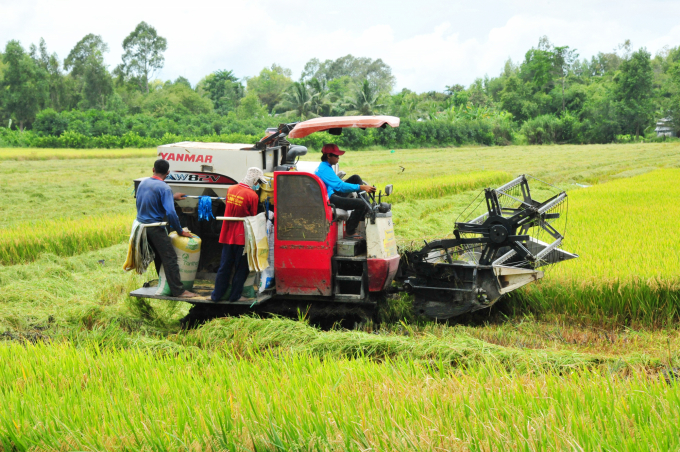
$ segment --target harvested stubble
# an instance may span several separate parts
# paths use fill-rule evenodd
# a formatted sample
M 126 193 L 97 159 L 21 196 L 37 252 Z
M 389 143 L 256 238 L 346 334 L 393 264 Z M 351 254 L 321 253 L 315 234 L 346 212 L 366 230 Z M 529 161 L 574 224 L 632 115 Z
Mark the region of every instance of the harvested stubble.
M 68 257 L 58 256 L 44 252 L 36 261 L 22 265 L 0 266 L 0 333 L 7 331 L 13 334 L 31 334 L 35 331 L 51 335 L 64 330 L 69 331 L 83 327 L 90 328 L 115 322 L 124 331 L 145 331 L 150 328 L 156 331 L 159 326 L 166 328 L 168 323 L 177 324 L 177 319 L 186 313 L 188 304 L 182 303 L 178 306 L 164 301 L 155 304 L 151 310 L 148 304 L 135 304 L 139 299 L 127 297 L 129 292 L 138 288 L 146 281 L 157 278 L 152 264 L 148 273 L 140 276 L 132 272 L 124 273 L 121 268 L 127 248 L 127 243 Z
M 86 252 L 91 250 L 105 248 L 125 241 L 129 236 L 129 232 L 132 219 L 130 215 L 123 214 L 104 217 L 89 217 L 73 220 L 69 219 L 45 221 L 25 224 L 3 229 L 0 238 L 0 265 L 10 265 L 29 262 L 37 259 L 40 254 L 46 252 L 62 256 L 70 256 Z
M 130 214 L 131 222 L 135 214 L 135 199 L 133 195 L 133 179 L 151 175 L 154 158 L 131 158 L 127 159 L 56 160 L 44 161 L 7 161 L 0 163 L 0 230 L 39 220 L 57 220 L 63 218 L 74 219 L 92 217 L 101 217 L 125 213 Z
M 139 350 L 103 349 L 95 344 L 75 346 L 63 343 L 48 345 L 11 345 L 0 347 L 0 380 L 5 388 L 0 394 L 0 441 L 5 450 L 188 450 L 327 450 L 331 451 L 396 450 L 676 450 L 680 445 L 677 426 L 680 421 L 680 385 L 633 370 L 624 378 L 606 371 L 574 369 L 567 374 L 509 372 L 490 363 L 459 371 L 437 363 L 423 364 L 400 358 L 379 363 L 366 359 L 322 359 L 316 356 L 278 352 L 253 353 L 243 360 L 224 352 L 196 355 L 154 354 Z

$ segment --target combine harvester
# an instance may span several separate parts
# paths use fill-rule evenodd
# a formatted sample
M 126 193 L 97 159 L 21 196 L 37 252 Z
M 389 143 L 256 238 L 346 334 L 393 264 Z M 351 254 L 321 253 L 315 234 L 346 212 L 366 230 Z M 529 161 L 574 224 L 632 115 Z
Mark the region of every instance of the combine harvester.
M 171 162 L 171 172 L 166 180 L 175 192 L 186 193 L 189 197 L 176 203 L 181 223 L 201 238 L 203 243 L 197 280 L 214 280 L 220 259 L 221 248 L 218 241 L 227 188 L 242 179 L 249 167 L 257 166 L 273 177 L 274 242 L 273 246 L 275 287 L 258 294 L 257 299 L 244 303 L 212 302 L 210 298 L 211 286 L 193 286 L 202 297 L 187 300 L 155 294 L 156 288 L 148 285 L 129 294 L 134 297 L 184 301 L 194 304 L 189 320 L 201 320 L 217 316 L 253 312 L 295 316 L 307 311 L 324 312 L 335 318 L 373 319 L 378 302 L 390 302 L 387 292 L 405 291 L 413 294 L 415 313 L 436 319 L 445 319 L 492 306 L 503 295 L 543 277 L 542 267 L 578 257 L 560 249 L 566 225 L 567 193 L 524 174 L 497 189 L 487 188 L 466 211 L 464 221 L 456 222 L 452 237 L 427 243 L 421 250 L 398 251 L 393 228 L 391 205 L 382 200 L 393 192 L 390 184 L 375 196 L 362 195 L 370 208 L 363 225 L 365 240 L 344 239 L 344 223 L 350 214 L 329 204 L 325 185 L 313 172 L 316 165 L 309 162 L 296 162 L 308 149 L 289 143 L 286 138 L 302 138 L 321 130 L 338 136 L 344 128 L 398 127 L 399 118 L 387 116 L 319 118 L 267 129 L 267 135 L 255 145 L 184 142 L 159 146 L 158 156 Z M 198 197 L 212 196 L 215 221 L 198 221 Z

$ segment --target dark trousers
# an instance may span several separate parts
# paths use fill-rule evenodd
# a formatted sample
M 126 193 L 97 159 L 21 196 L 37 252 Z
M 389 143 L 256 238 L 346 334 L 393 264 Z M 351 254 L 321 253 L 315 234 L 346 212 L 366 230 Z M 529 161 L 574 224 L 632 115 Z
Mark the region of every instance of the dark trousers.
M 223 244 L 220 266 L 216 276 L 215 287 L 211 297 L 212 301 L 220 301 L 231 284 L 231 292 L 229 297 L 229 301 L 238 301 L 241 297 L 244 285 L 249 273 L 249 268 L 247 260 L 247 256 L 244 252 L 244 245 Z M 233 279 L 232 276 L 232 268 L 233 270 Z
M 346 223 L 346 233 L 349 235 L 354 234 L 358 225 L 365 217 L 368 210 L 366 203 L 361 198 L 348 198 L 349 193 L 334 193 L 330 198 L 330 203 L 336 206 L 334 207 L 349 211 L 353 211 Z M 363 181 L 359 175 L 354 175 L 344 180 L 348 183 L 362 185 Z
M 160 273 L 160 268 L 162 263 L 168 284 L 174 297 L 180 296 L 184 291 L 181 281 L 177 255 L 171 243 L 165 227 L 146 227 L 146 232 L 148 241 L 155 255 L 154 262 L 157 273 Z

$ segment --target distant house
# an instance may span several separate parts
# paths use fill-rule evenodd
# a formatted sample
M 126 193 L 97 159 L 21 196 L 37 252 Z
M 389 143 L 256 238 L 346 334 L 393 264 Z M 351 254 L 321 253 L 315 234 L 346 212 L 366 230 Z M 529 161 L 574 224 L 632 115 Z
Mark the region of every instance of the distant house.
M 676 135 L 675 129 L 673 126 L 670 118 L 661 118 L 656 124 L 655 130 L 658 137 L 664 136 L 671 137 L 675 137 Z

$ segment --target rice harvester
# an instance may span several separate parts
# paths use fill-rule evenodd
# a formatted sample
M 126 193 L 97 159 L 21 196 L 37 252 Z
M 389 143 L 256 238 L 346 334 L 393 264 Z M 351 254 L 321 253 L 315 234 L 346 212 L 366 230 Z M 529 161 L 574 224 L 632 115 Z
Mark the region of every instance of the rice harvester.
M 560 248 L 566 228 L 567 196 L 565 192 L 528 175 L 522 175 L 500 187 L 485 189 L 457 221 L 450 237 L 424 243 L 421 249 L 397 249 L 391 205 L 386 202 L 394 189 L 390 184 L 376 194 L 359 196 L 368 206 L 366 217 L 360 226 L 362 239 L 346 239 L 343 226 L 350 213 L 331 205 L 324 183 L 313 173 L 318 164 L 297 161 L 308 149 L 287 141 L 322 131 L 338 136 L 346 128 L 399 127 L 399 118 L 388 116 L 347 116 L 318 118 L 267 129 L 265 137 L 255 144 L 182 142 L 158 146 L 158 157 L 170 161 L 170 173 L 165 182 L 175 191 L 189 196 L 175 203 L 180 222 L 201 238 L 203 243 L 197 274 L 197 280 L 214 280 L 220 259 L 221 247 L 218 242 L 227 189 L 242 179 L 249 167 L 258 167 L 271 177 L 271 186 L 265 196 L 273 214 L 274 287 L 259 293 L 251 302 L 214 302 L 209 299 L 212 286 L 193 286 L 198 298 L 184 299 L 155 294 L 155 287 L 146 286 L 130 293 L 134 297 L 186 301 L 214 315 L 253 312 L 293 315 L 302 307 L 321 307 L 340 316 L 358 313 L 359 317 L 372 317 L 378 302 L 389 302 L 388 292 L 405 291 L 412 293 L 415 313 L 437 319 L 445 319 L 491 306 L 503 295 L 543 277 L 542 267 L 578 257 Z M 212 199 L 213 221 L 199 221 L 198 209 L 199 198 L 208 196 Z

